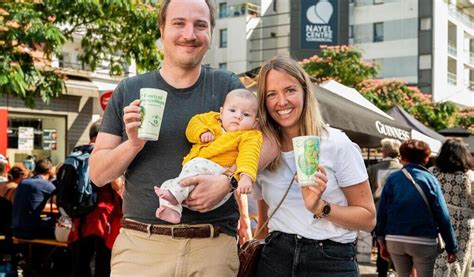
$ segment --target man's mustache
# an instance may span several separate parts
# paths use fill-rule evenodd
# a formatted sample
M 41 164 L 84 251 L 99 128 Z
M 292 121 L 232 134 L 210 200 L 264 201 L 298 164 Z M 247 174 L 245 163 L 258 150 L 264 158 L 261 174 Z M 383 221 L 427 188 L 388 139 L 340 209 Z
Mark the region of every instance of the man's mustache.
M 192 40 L 194 41 L 179 41 L 178 40 L 177 45 L 182 46 L 193 47 L 197 47 L 202 46 L 202 42 L 201 42 L 197 40 Z

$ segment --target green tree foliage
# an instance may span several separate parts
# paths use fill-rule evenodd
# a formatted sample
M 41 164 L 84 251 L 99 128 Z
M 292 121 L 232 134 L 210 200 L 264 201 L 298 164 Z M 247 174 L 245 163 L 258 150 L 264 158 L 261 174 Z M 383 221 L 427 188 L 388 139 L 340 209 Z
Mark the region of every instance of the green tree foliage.
M 407 86 L 406 82 L 398 80 L 366 80 L 359 84 L 359 91 L 369 100 L 382 110 L 386 111 L 398 104 L 421 122 L 435 130 L 440 130 L 458 124 L 458 109 L 456 105 L 451 102 L 432 103 L 431 95 L 422 93 L 418 88 Z
M 405 81 L 395 80 L 382 80 L 370 79 L 376 76 L 378 67 L 363 61 L 361 52 L 349 46 L 333 46 L 331 47 L 322 47 L 322 51 L 320 56 L 314 56 L 308 59 L 304 59 L 301 63 L 303 67 L 312 77 L 316 82 L 320 83 L 329 79 L 335 80 L 347 86 L 355 88 L 365 97 L 385 112 L 397 104 L 406 110 L 424 124 L 435 130 L 438 130 L 457 125 L 474 131 L 474 110 L 465 110 L 461 111 L 453 102 L 433 103 L 431 96 L 422 92 L 418 88 L 408 86 Z
M 357 87 L 358 84 L 367 79 L 373 77 L 377 74 L 377 70 L 375 66 L 362 60 L 362 54 L 358 51 L 348 46 L 322 46 L 321 56 L 314 56 L 308 59 L 304 59 L 301 63 L 306 72 L 310 75 L 319 83 L 331 78 L 349 87 Z
M 52 97 L 58 97 L 64 89 L 64 77 L 60 69 L 51 67 L 50 62 L 53 55 L 60 56 L 62 47 L 68 40 L 81 39 L 81 52 L 78 57 L 81 62 L 94 70 L 105 62 L 108 63 L 111 75 L 122 75 L 126 65 L 134 60 L 139 71 L 151 70 L 157 67 L 161 60 L 161 55 L 157 48 L 156 41 L 160 36 L 155 8 L 141 1 L 135 0 L 37 0 L 35 1 L 9 1 L 0 3 L 0 96 L 11 95 L 20 97 L 27 107 L 33 107 L 38 96 L 47 104 Z

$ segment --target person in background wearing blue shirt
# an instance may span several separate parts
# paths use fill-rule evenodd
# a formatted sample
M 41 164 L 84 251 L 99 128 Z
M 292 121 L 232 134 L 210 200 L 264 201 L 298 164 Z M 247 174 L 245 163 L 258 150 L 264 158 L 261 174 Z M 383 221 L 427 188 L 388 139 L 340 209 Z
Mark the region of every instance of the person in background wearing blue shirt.
M 41 218 L 41 214 L 48 200 L 56 188 L 50 180 L 54 178 L 54 168 L 51 160 L 47 158 L 38 160 L 35 166 L 35 176 L 22 180 L 17 188 L 14 200 L 12 216 L 12 231 L 14 236 L 21 238 L 31 239 L 36 238 L 54 238 L 54 220 Z
M 375 232 L 380 246 L 381 256 L 387 260 L 391 259 L 399 276 L 408 277 L 414 266 L 418 277 L 433 277 L 433 269 L 438 252 L 436 239 L 439 231 L 446 244 L 446 250 L 448 254 L 448 263 L 455 262 L 458 247 L 445 200 L 438 180 L 423 166 L 428 161 L 431 151 L 428 145 L 421 141 L 411 139 L 402 143 L 400 147 L 401 162 L 406 170 L 413 178 L 416 183 L 420 186 L 427 198 L 430 208 L 428 208 L 421 195 L 402 170 L 392 173 L 387 179 L 381 197 L 377 213 L 377 221 Z

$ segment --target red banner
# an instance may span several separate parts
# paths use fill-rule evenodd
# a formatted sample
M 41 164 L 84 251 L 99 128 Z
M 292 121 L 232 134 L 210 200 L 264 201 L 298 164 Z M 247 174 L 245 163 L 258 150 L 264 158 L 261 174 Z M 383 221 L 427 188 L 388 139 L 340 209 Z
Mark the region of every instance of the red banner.
M 8 112 L 9 111 L 4 108 L 0 108 L 0 154 L 6 156 L 7 149 L 8 145 L 8 133 L 7 135 L 8 127 Z

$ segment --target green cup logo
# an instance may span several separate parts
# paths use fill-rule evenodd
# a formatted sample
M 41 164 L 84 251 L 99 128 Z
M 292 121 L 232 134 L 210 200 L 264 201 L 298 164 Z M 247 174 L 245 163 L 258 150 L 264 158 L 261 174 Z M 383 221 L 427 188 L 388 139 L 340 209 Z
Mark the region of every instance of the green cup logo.
M 158 115 L 154 115 L 150 121 L 148 122 L 154 127 L 158 127 L 160 125 L 161 121 L 161 117 Z

